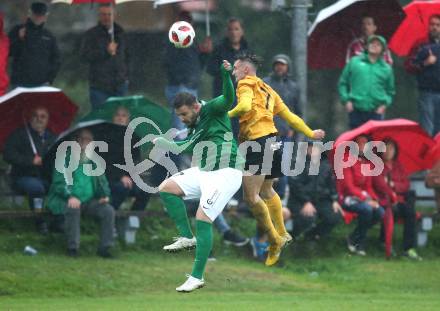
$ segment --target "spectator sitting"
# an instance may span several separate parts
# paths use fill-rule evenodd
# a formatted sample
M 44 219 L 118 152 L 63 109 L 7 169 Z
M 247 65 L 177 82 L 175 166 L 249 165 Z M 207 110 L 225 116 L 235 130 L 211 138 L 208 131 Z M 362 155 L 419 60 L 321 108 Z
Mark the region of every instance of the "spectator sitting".
M 109 258 L 113 257 L 109 250 L 113 245 L 113 234 L 115 218 L 115 213 L 113 208 L 109 203 L 110 192 L 105 175 L 95 176 L 87 176 L 84 170 L 85 166 L 93 163 L 88 159 L 84 151 L 87 145 L 93 141 L 93 135 L 88 129 L 79 130 L 76 141 L 78 142 L 81 148 L 81 152 L 79 166 L 73 173 L 73 185 L 67 185 L 64 174 L 54 170 L 53 175 L 52 184 L 49 191 L 47 207 L 55 214 L 64 214 L 65 218 L 65 231 L 67 238 L 67 255 L 73 257 L 79 256 L 80 236 L 80 219 L 81 213 L 99 218 L 101 228 L 100 235 L 100 243 L 97 254 L 104 258 Z M 70 160 L 70 155 L 68 154 L 65 160 L 67 164 Z
M 4 14 L 0 13 L 0 96 L 4 95 L 7 92 L 9 84 L 9 78 L 7 72 L 8 61 L 9 51 L 9 40 L 8 36 L 4 33 L 4 20 L 3 15 Z
M 362 36 L 356 39 L 348 46 L 347 50 L 346 63 L 350 61 L 352 57 L 362 55 L 367 47 L 367 42 L 369 37 L 375 35 L 377 30 L 377 26 L 373 17 L 369 16 L 364 16 L 362 19 L 362 24 L 361 28 Z M 392 66 L 393 64 L 393 60 L 389 49 L 385 49 L 387 50 L 383 53 L 383 57 L 385 62 Z
M 355 140 L 359 148 L 359 156 L 356 162 L 353 166 L 345 168 L 343 172 L 344 179 L 338 180 L 339 184 L 338 188 L 340 197 L 342 197 L 343 207 L 346 211 L 352 212 L 358 215 L 356 228 L 347 239 L 347 243 L 349 251 L 362 256 L 366 256 L 365 248 L 367 233 L 372 226 L 383 218 L 384 210 L 380 205 L 376 194 L 373 188 L 373 178 L 370 176 L 365 176 L 362 172 L 362 165 L 371 165 L 371 161 L 367 160 L 364 154 L 366 145 L 369 141 L 369 137 L 365 135 L 360 135 Z
M 352 130 L 370 120 L 383 120 L 386 109 L 391 105 L 394 92 L 394 76 L 392 68 L 382 58 L 383 53 L 386 49 L 386 42 L 384 38 L 380 36 L 371 36 L 368 40 L 368 48 L 364 54 L 352 58 L 349 63 L 345 66 L 342 74 L 339 80 L 338 89 L 341 100 L 349 114 L 349 126 Z
M 208 63 L 207 72 L 214 77 L 213 84 L 213 98 L 222 95 L 222 79 L 220 70 L 223 60 L 227 60 L 229 63 L 233 64 L 239 55 L 249 51 L 248 43 L 244 38 L 244 32 L 241 21 L 236 18 L 229 18 L 227 25 L 227 31 L 226 36 L 214 49 Z
M 273 88 L 280 96 L 289 109 L 301 117 L 301 113 L 299 105 L 299 89 L 296 84 L 289 75 L 289 68 L 291 64 L 290 58 L 286 55 L 282 54 L 278 54 L 273 58 L 272 67 L 272 73 L 263 79 L 263 81 Z M 283 142 L 292 141 L 294 133 L 292 129 L 287 125 L 285 121 L 278 116 L 275 116 L 274 119 L 278 134 Z M 280 198 L 284 198 L 285 192 L 287 185 L 288 176 L 282 176 L 274 186 L 275 191 L 279 194 Z
M 304 233 L 307 239 L 318 240 L 328 235 L 334 227 L 342 218 L 343 212 L 341 207 L 338 202 L 338 197 L 333 170 L 326 155 L 321 158 L 321 152 L 319 146 L 313 146 L 313 142 L 309 140 L 304 170 L 297 176 L 289 178 L 289 187 L 291 195 L 288 202 L 288 207 L 293 215 L 293 233 L 297 238 L 300 234 Z M 311 168 L 319 166 L 319 171 L 317 175 L 311 174 Z
M 10 43 L 10 55 L 13 59 L 11 77 L 11 86 L 34 87 L 48 84 L 52 84 L 60 68 L 60 53 L 57 44 L 56 39 L 50 31 L 44 28 L 45 23 L 47 20 L 48 13 L 46 4 L 42 2 L 34 2 L 31 6 L 29 17 L 25 23 L 14 27 L 9 33 Z
M 90 29 L 85 33 L 82 44 L 80 53 L 83 61 L 89 64 L 89 93 L 92 109 L 96 109 L 104 105 L 107 98 L 114 96 L 125 96 L 128 91 L 128 54 L 125 36 L 123 28 L 116 23 L 112 24 L 115 13 L 111 4 L 101 4 L 99 7 L 99 20 L 98 25 Z M 115 35 L 112 39 L 111 31 Z
M 12 165 L 11 174 L 12 189 L 18 193 L 23 194 L 28 196 L 30 209 L 36 212 L 41 212 L 43 204 L 43 199 L 49 186 L 44 178 L 42 160 L 51 145 L 55 141 L 56 137 L 47 127 L 49 120 L 49 113 L 46 108 L 41 107 L 32 111 L 31 115 L 30 122 L 23 127 L 16 130 L 9 136 L 5 144 L 4 151 L 4 160 Z M 36 222 L 38 230 L 42 233 L 47 233 L 47 226 L 41 215 L 36 215 Z
M 427 187 L 435 190 L 435 195 L 437 207 L 437 214 L 440 215 L 440 159 L 438 159 L 431 170 L 428 173 L 425 179 L 426 188 Z
M 113 165 L 114 164 L 118 164 L 125 163 L 124 148 L 124 140 L 125 132 L 123 129 L 128 126 L 130 119 L 130 113 L 128 109 L 122 106 L 117 108 L 113 116 L 113 123 L 125 127 L 105 134 L 109 139 L 109 152 L 106 152 L 103 156 L 106 162 L 106 176 L 109 182 L 112 195 L 112 204 L 117 211 L 127 197 L 134 197 L 135 199 L 132 208 L 134 210 L 144 210 L 149 201 L 150 195 L 149 193 L 145 192 L 136 185 L 127 172 Z M 138 164 L 141 160 L 140 148 L 134 148 L 132 147 L 131 150 L 135 164 Z M 132 142 L 132 146 L 140 140 L 136 134 L 133 134 Z
M 410 187 L 410 182 L 403 166 L 397 159 L 399 150 L 396 142 L 391 139 L 383 140 L 386 145 L 386 151 L 381 155 L 384 162 L 384 169 L 381 175 L 373 177 L 373 184 L 374 190 L 378 196 L 380 205 L 389 208 L 393 208 L 394 216 L 403 218 L 404 222 L 403 243 L 404 256 L 417 260 L 421 259 L 418 255 L 415 249 L 416 245 L 416 217 L 414 195 L 409 191 Z
M 412 74 L 416 74 L 419 92 L 418 107 L 420 123 L 429 135 L 434 136 L 440 131 L 440 61 L 437 60 L 440 58 L 440 15 L 432 15 L 429 21 L 429 38 L 428 42 L 420 42 L 413 47 L 405 63 L 406 71 Z

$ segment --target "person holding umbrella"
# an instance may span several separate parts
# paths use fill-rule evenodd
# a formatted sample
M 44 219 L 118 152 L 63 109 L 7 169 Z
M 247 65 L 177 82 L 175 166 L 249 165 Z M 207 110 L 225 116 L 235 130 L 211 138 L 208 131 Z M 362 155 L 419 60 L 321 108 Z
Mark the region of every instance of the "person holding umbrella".
M 114 166 L 113 164 L 125 163 L 124 150 L 124 142 L 125 128 L 129 125 L 131 115 L 129 110 L 125 106 L 120 106 L 115 111 L 113 117 L 113 123 L 118 125 L 121 127 L 104 134 L 108 138 L 107 142 L 109 143 L 109 152 L 106 152 L 103 156 L 107 164 L 106 173 L 109 183 L 112 195 L 112 202 L 115 209 L 117 210 L 127 197 L 131 196 L 135 198 L 132 208 L 134 210 L 144 210 L 150 198 L 150 193 L 142 191 L 131 178 L 128 172 L 124 171 L 119 168 Z M 140 148 L 132 148 L 133 158 L 137 165 L 141 160 Z M 132 144 L 133 145 L 141 139 L 134 133 Z
M 98 25 L 90 29 L 85 33 L 80 50 L 80 54 L 82 61 L 89 64 L 89 93 L 92 109 L 96 109 L 104 105 L 107 98 L 114 96 L 125 96 L 128 91 L 128 51 L 123 28 L 118 24 L 113 22 L 114 10 L 112 4 L 100 4 L 99 9 L 99 20 Z
M 368 231 L 371 227 L 382 219 L 384 214 L 384 210 L 379 203 L 377 195 L 373 188 L 373 181 L 371 176 L 367 176 L 362 173 L 362 166 L 367 165 L 372 163 L 365 157 L 365 150 L 366 144 L 370 141 L 370 137 L 366 135 L 360 135 L 353 140 L 358 145 L 359 151 L 359 156 L 353 166 L 345 168 L 343 172 L 344 179 L 338 180 L 338 191 L 341 197 L 344 210 L 358 214 L 358 223 L 355 229 L 347 238 L 347 246 L 350 252 L 357 254 L 361 256 L 366 256 L 365 245 Z M 348 157 L 353 156 L 349 153 Z
M 384 162 L 384 169 L 382 174 L 373 177 L 373 187 L 375 192 L 378 196 L 380 205 L 392 209 L 395 216 L 403 218 L 404 222 L 403 242 L 404 256 L 416 260 L 422 260 L 416 251 L 416 216 L 414 196 L 410 191 L 410 183 L 405 169 L 398 159 L 399 151 L 398 144 L 391 138 L 385 138 L 384 142 L 386 146 L 386 151 L 381 155 Z
M 365 15 L 362 19 L 362 23 L 361 28 L 362 36 L 356 39 L 348 46 L 347 50 L 346 63 L 350 61 L 352 57 L 360 55 L 364 53 L 367 47 L 368 37 L 375 35 L 377 30 L 377 26 L 374 17 Z M 386 49 L 383 54 L 383 59 L 384 57 L 385 62 L 392 66 L 393 64 L 393 60 L 389 49 Z
M 387 108 L 392 104 L 392 100 L 395 93 L 394 76 L 392 68 L 383 59 L 383 54 L 387 48 L 386 40 L 383 37 L 374 35 L 368 38 L 367 50 L 360 56 L 353 57 L 345 67 L 338 83 L 338 89 L 341 101 L 349 115 L 349 126 L 352 130 L 370 120 L 383 120 Z
M 416 74 L 419 92 L 418 106 L 420 123 L 429 135 L 434 136 L 440 131 L 440 63 L 440 15 L 431 15 L 429 22 L 428 39 L 415 44 L 408 57 L 405 63 L 406 71 L 411 74 Z
M 32 111 L 30 120 L 25 126 L 17 129 L 7 138 L 4 148 L 3 154 L 4 160 L 12 166 L 11 171 L 12 189 L 18 193 L 27 195 L 29 199 L 29 205 L 31 210 L 37 212 L 41 212 L 43 205 L 43 199 L 49 186 L 47 182 L 43 177 L 43 163 L 42 159 L 47 152 L 51 144 L 55 141 L 56 137 L 54 133 L 47 128 L 49 120 L 49 113 L 47 109 L 43 107 L 37 107 Z M 44 234 L 48 231 L 47 226 L 43 218 L 37 215 L 36 224 L 39 231 Z
M 48 12 L 47 5 L 42 2 L 34 2 L 31 6 L 29 16 L 25 23 L 16 26 L 9 32 L 10 46 L 10 56 L 13 58 L 11 76 L 11 86 L 34 87 L 41 86 L 47 84 L 52 84 L 60 68 L 60 53 L 58 48 L 56 39 L 52 33 L 44 27 L 46 20 L 47 22 Z

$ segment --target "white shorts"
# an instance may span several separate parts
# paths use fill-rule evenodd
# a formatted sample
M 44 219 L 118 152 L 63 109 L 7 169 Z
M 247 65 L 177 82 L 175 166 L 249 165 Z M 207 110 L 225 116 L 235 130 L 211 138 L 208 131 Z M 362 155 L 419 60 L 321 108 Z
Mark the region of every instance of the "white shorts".
M 193 167 L 182 171 L 169 178 L 177 183 L 184 193 L 184 200 L 200 199 L 200 205 L 203 209 L 204 212 L 213 222 L 223 210 L 226 205 L 233 196 L 240 188 L 242 181 L 242 172 L 239 170 L 231 168 L 226 168 L 214 171 L 202 171 L 197 167 Z

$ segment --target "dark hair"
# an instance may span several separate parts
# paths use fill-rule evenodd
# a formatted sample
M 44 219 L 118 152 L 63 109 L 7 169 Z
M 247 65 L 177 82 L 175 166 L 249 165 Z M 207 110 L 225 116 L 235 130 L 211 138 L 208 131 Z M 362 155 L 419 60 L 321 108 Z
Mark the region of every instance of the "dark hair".
M 107 7 L 105 8 L 109 7 L 113 7 L 114 6 L 110 3 L 100 3 L 98 7 L 100 8 Z
M 375 25 L 376 23 L 375 18 L 373 16 L 366 14 L 367 15 L 363 15 L 361 20 L 363 21 L 363 20 L 367 18 L 371 18 L 373 21 Z
M 440 20 L 440 14 L 434 14 L 430 16 L 429 19 L 430 20 L 435 18 L 436 19 Z
M 355 141 L 356 141 L 360 138 L 363 137 L 367 139 L 369 143 L 372 139 L 371 136 L 367 134 L 361 134 L 357 136 L 356 136 L 354 140 Z
M 228 25 L 235 22 L 239 23 L 242 28 L 243 28 L 243 26 L 242 22 L 239 18 L 235 17 L 232 17 L 228 19 L 227 24 Z
M 177 94 L 173 102 L 174 109 L 178 109 L 182 107 L 183 106 L 191 106 L 197 102 L 197 98 L 192 94 L 187 92 L 182 92 Z
M 389 137 L 388 137 L 384 139 L 383 138 L 383 142 L 386 144 L 393 144 L 395 149 L 395 153 L 393 159 L 391 160 L 394 160 L 398 158 L 399 152 L 399 148 L 397 142 L 393 139 Z M 384 152 L 383 155 L 385 154 Z
M 252 64 L 256 69 L 262 65 L 263 59 L 258 56 L 254 54 L 246 52 L 247 53 L 240 53 L 242 54 L 238 55 L 237 60 L 248 62 Z

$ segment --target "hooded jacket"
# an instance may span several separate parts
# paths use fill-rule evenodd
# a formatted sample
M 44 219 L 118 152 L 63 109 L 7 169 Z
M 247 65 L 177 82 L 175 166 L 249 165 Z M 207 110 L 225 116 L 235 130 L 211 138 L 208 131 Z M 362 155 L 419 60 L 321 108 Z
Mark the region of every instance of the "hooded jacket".
M 4 25 L 3 16 L 0 12 L 0 96 L 1 96 L 6 93 L 7 90 L 9 85 L 9 78 L 7 73 L 7 69 L 9 52 L 9 45 L 10 45 L 8 36 L 4 33 Z
M 350 61 L 344 68 L 343 72 L 339 80 L 338 89 L 341 100 L 344 105 L 351 100 L 355 109 L 360 111 L 369 112 L 373 111 L 382 105 L 390 106 L 395 92 L 394 74 L 391 66 L 386 63 L 381 56 L 375 63 L 371 63 L 368 56 L 368 51 L 364 51 L 366 52 L 360 56 L 353 57 Z M 384 38 L 380 36 L 373 36 L 369 38 L 368 43 L 376 39 L 380 40 L 385 51 L 387 46 Z
M 29 18 L 25 24 L 15 26 L 9 33 L 10 45 L 10 55 L 13 59 L 11 79 L 11 83 L 15 85 L 27 87 L 33 87 L 40 86 L 46 83 L 52 83 L 56 76 L 60 67 L 60 53 L 57 44 L 56 39 L 49 30 L 44 28 L 44 24 L 40 25 L 35 25 Z M 19 32 L 23 27 L 27 30 L 24 39 L 20 39 Z

